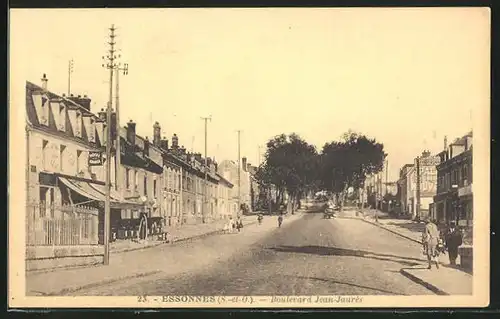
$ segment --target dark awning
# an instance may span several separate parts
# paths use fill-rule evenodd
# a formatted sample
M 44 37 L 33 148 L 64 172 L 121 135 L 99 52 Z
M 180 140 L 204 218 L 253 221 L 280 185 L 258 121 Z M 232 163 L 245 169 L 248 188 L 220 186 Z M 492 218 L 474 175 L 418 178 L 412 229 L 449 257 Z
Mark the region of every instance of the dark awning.
M 105 186 L 95 185 L 95 186 L 87 182 L 83 181 L 71 180 L 67 178 L 63 177 L 59 177 L 60 181 L 69 188 L 75 192 L 79 194 L 92 200 L 100 202 L 104 202 L 106 198 L 105 193 Z M 134 202 L 120 199 L 119 194 L 112 189 L 111 191 L 110 206 L 112 208 L 118 209 L 137 208 L 144 206 L 140 203 Z M 97 187 L 102 187 L 102 191 L 97 189 Z

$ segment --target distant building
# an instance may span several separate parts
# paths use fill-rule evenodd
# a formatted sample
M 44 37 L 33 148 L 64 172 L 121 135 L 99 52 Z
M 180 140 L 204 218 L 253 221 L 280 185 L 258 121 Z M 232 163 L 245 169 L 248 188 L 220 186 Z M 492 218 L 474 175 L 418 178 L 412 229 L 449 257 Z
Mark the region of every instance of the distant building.
M 248 208 L 251 209 L 251 192 L 250 175 L 246 168 L 247 164 L 246 158 L 244 156 L 241 162 L 242 166 L 239 170 L 239 176 L 238 173 L 238 163 L 230 160 L 225 160 L 219 163 L 218 169 L 220 174 L 234 186 L 231 190 L 231 197 L 233 204 L 235 204 L 236 210 L 239 210 L 238 203 L 237 205 L 239 199 L 241 204 L 247 205 Z
M 421 156 L 416 157 L 413 164 L 407 164 L 402 167 L 400 171 L 400 176 L 398 181 L 399 195 L 401 213 L 405 214 L 413 219 L 418 218 L 422 219 L 429 215 L 429 206 L 433 201 L 433 197 L 436 192 L 437 179 L 436 166 L 439 162 L 439 157 L 431 155 L 429 151 L 424 151 Z M 420 203 L 420 207 L 416 206 Z

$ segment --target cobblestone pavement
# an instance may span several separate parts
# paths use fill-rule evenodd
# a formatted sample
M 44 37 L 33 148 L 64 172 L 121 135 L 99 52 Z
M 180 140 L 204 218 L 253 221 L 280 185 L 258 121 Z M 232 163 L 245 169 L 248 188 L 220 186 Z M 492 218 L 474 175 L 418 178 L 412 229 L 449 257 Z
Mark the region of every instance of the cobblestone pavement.
M 283 227 L 278 229 L 272 219 L 263 225 L 246 229 L 245 234 L 209 237 L 201 250 L 189 245 L 185 246 L 182 252 L 191 257 L 191 261 L 182 260 L 184 268 L 180 271 L 165 272 L 152 276 L 130 280 L 75 293 L 75 295 L 273 295 L 322 295 L 331 294 L 358 295 L 411 295 L 434 294 L 400 274 L 400 268 L 425 264 L 422 254 L 421 246 L 363 221 L 354 219 L 323 219 L 322 214 L 306 213 L 303 217 L 295 221 L 285 220 Z M 148 264 L 160 261 L 148 260 Z

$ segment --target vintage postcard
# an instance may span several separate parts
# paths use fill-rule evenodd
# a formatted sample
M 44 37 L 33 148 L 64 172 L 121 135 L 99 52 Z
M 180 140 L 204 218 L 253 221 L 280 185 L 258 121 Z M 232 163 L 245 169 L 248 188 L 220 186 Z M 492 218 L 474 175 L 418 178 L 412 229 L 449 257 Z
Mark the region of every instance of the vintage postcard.
M 490 93 L 490 9 L 470 8 L 348 8 L 160 9 L 14 9 L 10 11 L 9 84 L 9 307 L 274 308 L 407 307 L 480 307 L 489 305 Z

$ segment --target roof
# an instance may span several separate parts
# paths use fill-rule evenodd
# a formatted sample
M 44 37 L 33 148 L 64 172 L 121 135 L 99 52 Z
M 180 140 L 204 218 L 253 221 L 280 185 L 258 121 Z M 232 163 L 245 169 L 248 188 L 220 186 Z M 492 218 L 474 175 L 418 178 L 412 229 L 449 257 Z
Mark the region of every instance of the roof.
M 89 142 L 87 128 L 82 124 L 82 137 L 75 136 L 70 120 L 66 112 L 65 121 L 65 130 L 63 131 L 57 128 L 55 119 L 51 111 L 49 111 L 49 117 L 46 125 L 40 123 L 37 113 L 35 104 L 33 100 L 33 95 L 42 95 L 42 104 L 45 97 L 49 99 L 49 101 L 56 101 L 63 102 L 67 108 L 77 110 L 81 112 L 82 116 L 91 116 L 97 123 L 98 117 L 80 105 L 66 98 L 45 90 L 39 86 L 27 81 L 26 82 L 25 104 L 28 125 L 46 133 L 65 139 L 79 143 L 85 144 L 88 146 L 101 149 L 102 145 L 98 134 L 94 131 L 95 142 Z

